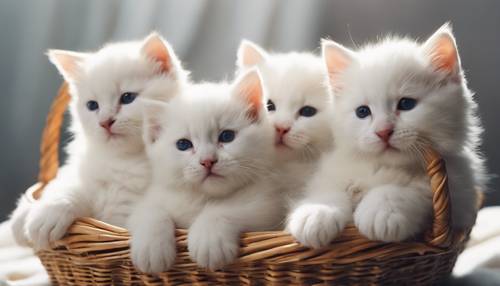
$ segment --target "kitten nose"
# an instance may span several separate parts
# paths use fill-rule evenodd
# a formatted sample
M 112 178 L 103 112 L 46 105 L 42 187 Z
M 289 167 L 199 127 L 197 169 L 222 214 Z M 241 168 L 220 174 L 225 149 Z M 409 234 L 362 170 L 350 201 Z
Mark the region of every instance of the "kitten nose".
M 107 120 L 99 123 L 101 127 L 109 131 L 111 127 L 115 121 L 114 119 L 110 118 Z
M 276 125 L 275 127 L 276 131 L 280 137 L 282 137 L 287 133 L 289 132 L 290 128 L 291 127 L 284 127 Z
M 217 163 L 217 159 L 211 158 L 206 158 L 208 159 L 204 159 L 200 161 L 200 164 L 206 168 L 206 169 L 211 170 L 213 166 Z
M 394 130 L 393 128 L 390 128 L 386 129 L 379 131 L 376 132 L 376 135 L 385 142 L 387 143 L 389 140 L 391 136 L 394 132 Z

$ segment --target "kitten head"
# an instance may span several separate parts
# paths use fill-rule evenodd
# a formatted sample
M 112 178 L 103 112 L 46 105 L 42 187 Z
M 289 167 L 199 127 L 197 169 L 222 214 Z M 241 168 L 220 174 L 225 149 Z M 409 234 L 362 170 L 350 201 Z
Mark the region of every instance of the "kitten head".
M 405 158 L 412 158 L 408 154 L 416 155 L 427 146 L 431 145 L 442 153 L 455 152 L 462 148 L 467 136 L 469 107 L 472 102 L 471 95 L 466 87 L 454 38 L 449 26 L 445 25 L 422 44 L 407 39 L 389 38 L 375 44 L 367 46 L 358 51 L 352 51 L 334 42 L 325 40 L 323 44 L 323 55 L 328 71 L 328 77 L 334 93 L 335 107 L 334 120 L 336 139 L 339 145 L 354 150 L 359 154 L 374 155 L 386 162 L 406 162 Z
M 266 92 L 265 102 L 267 103 L 268 116 L 275 130 L 275 149 L 282 160 L 296 160 L 313 159 L 329 146 L 331 139 L 331 132 L 329 114 L 327 110 L 331 108 L 331 97 L 326 87 L 324 78 L 325 68 L 320 58 L 307 53 L 267 54 L 263 49 L 248 41 L 244 40 L 239 47 L 237 64 L 240 71 L 256 65 L 261 72 Z
M 154 180 L 161 180 L 165 184 L 179 188 L 188 188 L 210 196 L 223 196 L 234 191 L 266 174 L 272 161 L 272 142 L 273 130 L 266 120 L 265 107 L 262 101 L 263 91 L 259 74 L 255 69 L 242 75 L 232 85 L 207 83 L 188 86 L 183 96 L 179 97 L 162 107 L 151 105 L 146 109 L 147 126 L 144 137 L 149 155 L 153 164 Z
M 72 97 L 71 112 L 74 119 L 73 128 L 75 132 L 82 131 L 90 144 L 112 150 L 131 152 L 142 150 L 142 111 L 140 101 L 135 99 L 146 97 L 165 100 L 179 92 L 180 88 L 186 80 L 187 75 L 183 70 L 171 47 L 157 33 L 153 33 L 141 41 L 110 44 L 93 53 L 85 53 L 57 50 L 49 50 L 48 55 L 50 60 L 57 68 L 69 85 Z

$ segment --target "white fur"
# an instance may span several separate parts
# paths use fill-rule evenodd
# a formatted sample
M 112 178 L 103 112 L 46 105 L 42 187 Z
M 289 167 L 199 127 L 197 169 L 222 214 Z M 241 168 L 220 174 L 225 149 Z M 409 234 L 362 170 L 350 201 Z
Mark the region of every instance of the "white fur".
M 266 91 L 264 101 L 266 105 L 270 99 L 274 104 L 277 110 L 268 112 L 269 121 L 274 126 L 289 127 L 290 131 L 283 136 L 283 144 L 279 144 L 279 135 L 275 131 L 275 150 L 279 163 L 276 171 L 276 181 L 280 184 L 292 201 L 302 194 L 305 183 L 312 174 L 317 165 L 320 155 L 330 149 L 332 142 L 331 121 L 332 97 L 328 90 L 327 83 L 325 78 L 326 68 L 321 58 L 312 54 L 303 52 L 279 53 L 268 53 L 256 44 L 244 39 L 239 47 L 237 63 L 240 72 L 256 66 L 261 73 Z M 311 117 L 299 116 L 299 110 L 306 105 L 317 109 L 317 113 Z
M 67 147 L 68 157 L 66 164 L 59 169 L 57 177 L 46 186 L 42 198 L 31 206 L 26 216 L 26 223 L 17 221 L 16 217 L 23 220 L 22 215 L 13 215 L 15 232 L 20 232 L 23 225 L 26 236 L 37 249 L 49 247 L 51 242 L 61 238 L 75 219 L 79 217 L 88 216 L 119 226 L 124 226 L 133 206 L 146 190 L 150 179 L 150 165 L 145 152 L 142 140 L 143 110 L 142 106 L 143 98 L 165 100 L 179 93 L 187 77 L 168 45 L 155 33 L 142 41 L 111 44 L 94 53 L 84 54 L 60 51 L 51 51 L 49 55 L 69 84 L 71 96 L 70 110 L 71 118 L 71 130 L 74 138 Z M 162 42 L 170 54 L 172 65 L 170 72 L 160 71 L 160 63 L 144 51 L 144 46 L 154 40 L 157 48 Z M 119 99 L 124 92 L 138 92 L 137 99 L 129 104 L 120 104 Z M 109 134 L 98 123 L 111 117 L 116 120 L 111 129 L 114 135 Z M 99 105 L 99 110 L 91 111 L 85 106 L 89 100 L 96 100 Z M 66 61 L 68 56 L 79 59 L 74 66 Z M 18 212 L 24 214 L 24 210 Z
M 29 241 L 25 233 L 24 228 L 25 221 L 31 205 L 25 195 L 22 195 L 18 200 L 16 208 L 10 216 L 9 221 L 11 222 L 10 226 L 13 237 L 16 243 L 21 246 L 29 246 Z
M 482 160 L 476 150 L 479 143 L 479 124 L 475 112 L 476 107 L 461 70 L 457 52 L 456 68 L 450 74 L 438 69 L 430 61 L 429 47 L 437 37 L 448 37 L 454 42 L 450 29 L 445 25 L 423 45 L 407 39 L 389 38 L 354 52 L 332 42 L 324 43 L 324 53 L 327 64 L 337 63 L 342 68 L 344 59 L 348 64 L 341 70 L 329 69 L 329 75 L 335 95 L 333 128 L 335 136 L 335 149 L 323 158 L 321 167 L 308 186 L 309 195 L 290 216 L 288 228 L 297 239 L 307 245 L 314 247 L 326 245 L 337 236 L 340 228 L 353 219 L 360 232 L 370 239 L 388 241 L 399 241 L 414 237 L 430 227 L 432 215 L 432 196 L 420 153 L 427 147 L 431 146 L 439 152 L 445 160 L 448 173 L 452 207 L 452 227 L 460 229 L 472 226 L 476 215 L 476 188 L 484 189 L 486 178 Z M 396 149 L 385 149 L 385 143 L 374 133 L 388 124 L 394 124 L 394 133 L 388 142 Z M 300 226 L 307 217 L 317 216 L 318 207 L 326 212 L 341 211 L 339 215 L 316 220 L 307 224 L 308 230 Z M 396 106 L 401 97 L 417 98 L 417 105 L 412 110 L 396 112 Z M 367 104 L 373 114 L 361 120 L 355 113 L 356 107 Z M 303 211 L 303 206 L 312 202 L 320 206 Z M 342 54 L 340 62 L 331 59 L 336 55 Z
M 251 119 L 247 114 L 250 108 L 238 88 L 254 71 L 239 79 L 233 85 L 205 83 L 189 87 L 186 94 L 168 103 L 164 110 L 156 115 L 151 111 L 156 127 L 151 127 L 151 132 L 158 132 L 157 137 L 146 134 L 148 154 L 152 161 L 153 175 L 152 185 L 145 198 L 132 214 L 129 225 L 132 236 L 131 246 L 132 260 L 137 268 L 145 272 L 157 272 L 166 270 L 174 263 L 176 254 L 175 249 L 174 227 L 188 228 L 188 247 L 191 258 L 201 266 L 217 270 L 237 258 L 240 232 L 278 229 L 282 223 L 284 212 L 276 186 L 267 178 L 273 163 L 273 131 L 266 120 L 264 105 L 259 103 L 258 118 Z M 215 156 L 219 159 L 212 170 L 223 177 L 206 177 L 207 173 L 199 161 L 206 156 Z M 236 131 L 235 140 L 229 143 L 218 143 L 219 133 L 227 129 Z M 176 148 L 176 141 L 183 138 L 191 140 L 194 147 L 186 151 L 181 151 Z
M 244 40 L 240 47 L 238 64 L 240 70 L 246 70 L 253 66 L 245 65 L 241 59 L 244 53 L 250 50 L 261 53 L 262 60 L 256 64 L 262 76 L 264 86 L 266 90 L 265 103 L 271 100 L 276 105 L 276 110 L 268 112 L 269 120 L 273 126 L 285 126 L 291 129 L 283 138 L 285 146 L 275 147 L 281 162 L 300 161 L 315 161 L 323 151 L 331 145 L 330 110 L 332 105 L 332 98 L 327 88 L 324 76 L 326 69 L 320 57 L 307 53 L 299 53 L 295 52 L 283 54 L 268 54 L 254 44 Z M 315 116 L 309 117 L 299 116 L 299 110 L 305 106 L 312 106 L 318 110 Z

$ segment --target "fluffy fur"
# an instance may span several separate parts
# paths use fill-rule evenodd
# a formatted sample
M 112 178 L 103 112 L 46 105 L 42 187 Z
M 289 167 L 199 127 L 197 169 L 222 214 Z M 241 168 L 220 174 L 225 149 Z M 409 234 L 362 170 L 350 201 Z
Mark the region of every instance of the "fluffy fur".
M 309 196 L 301 202 L 289 218 L 288 229 L 299 241 L 308 246 L 319 247 L 326 245 L 352 220 L 362 234 L 373 240 L 400 241 L 414 237 L 430 226 L 432 214 L 432 198 L 427 177 L 422 164 L 422 152 L 430 146 L 440 153 L 446 162 L 452 206 L 452 227 L 460 229 L 472 226 L 475 220 L 477 199 L 476 189 L 484 189 L 486 178 L 483 163 L 477 151 L 480 129 L 471 92 L 467 88 L 451 28 L 446 25 L 441 28 L 423 44 L 407 39 L 389 38 L 356 51 L 352 51 L 332 41 L 324 41 L 323 46 L 324 59 L 328 69 L 328 77 L 335 96 L 333 128 L 335 135 L 335 149 L 322 160 L 321 167 L 308 186 Z M 416 99 L 416 105 L 411 110 L 401 110 L 398 106 L 402 98 Z M 356 110 L 361 106 L 368 106 L 372 113 L 364 118 L 357 117 Z M 388 130 L 392 131 L 386 141 L 376 133 Z
M 321 58 L 309 53 L 299 53 L 295 52 L 280 54 L 270 54 L 254 43 L 244 39 L 239 48 L 236 62 L 239 73 L 253 67 L 257 67 L 262 75 L 263 83 L 266 90 L 264 101 L 267 105 L 269 120 L 275 130 L 274 146 L 279 162 L 278 168 L 275 172 L 278 182 L 282 184 L 292 199 L 301 194 L 303 186 L 314 170 L 321 154 L 330 148 L 332 143 L 331 120 L 332 97 L 328 90 L 327 83 L 325 78 L 326 68 Z M 306 106 L 316 108 L 316 113 L 309 117 L 300 115 L 300 110 Z
M 279 194 L 274 184 L 267 177 L 273 165 L 273 131 L 265 116 L 265 108 L 262 102 L 262 89 L 259 75 L 255 70 L 244 74 L 231 85 L 206 83 L 189 87 L 186 93 L 162 107 L 152 104 L 148 112 L 149 117 L 145 137 L 148 155 L 152 162 L 153 174 L 152 184 L 145 198 L 136 209 L 130 219 L 129 226 L 132 235 L 131 246 L 131 255 L 134 265 L 143 272 L 158 272 L 166 270 L 173 265 L 176 256 L 175 227 L 188 228 L 188 247 L 191 258 L 202 267 L 217 269 L 233 261 L 238 256 L 239 232 L 279 229 L 286 212 L 281 207 Z M 233 130 L 236 134 L 233 141 L 223 144 L 218 138 L 224 130 Z M 191 140 L 193 147 L 183 151 L 177 149 L 176 142 L 181 139 Z M 208 158 L 215 161 L 210 172 L 201 163 Z
M 31 206 L 21 202 L 12 217 L 14 232 L 21 243 L 31 241 L 35 249 L 48 248 L 51 242 L 62 237 L 71 223 L 78 217 L 90 216 L 115 225 L 124 226 L 133 206 L 139 199 L 147 188 L 150 178 L 150 166 L 145 153 L 142 138 L 143 115 L 142 98 L 154 99 L 166 101 L 181 91 L 187 76 L 167 43 L 158 35 L 154 33 L 141 41 L 110 44 L 94 53 L 81 53 L 53 50 L 48 53 L 49 57 L 69 84 L 71 96 L 70 111 L 72 121 L 71 130 L 74 138 L 67 148 L 68 159 L 65 165 L 61 167 L 55 179 L 46 186 L 42 198 Z M 134 92 L 138 98 L 126 104 L 120 101 L 122 95 L 128 92 Z M 88 108 L 89 101 L 96 101 L 99 107 L 93 111 Z M 115 121 L 104 129 L 103 122 Z
M 276 109 L 268 112 L 269 120 L 275 128 L 275 141 L 276 151 L 282 162 L 289 161 L 313 161 L 318 158 L 320 153 L 331 145 L 330 111 L 332 99 L 328 91 L 324 77 L 326 70 L 321 58 L 308 53 L 269 54 L 254 43 L 245 40 L 241 43 L 238 53 L 237 65 L 240 71 L 257 66 L 261 74 L 266 92 L 264 100 L 266 104 L 271 101 Z M 309 117 L 301 116 L 298 111 L 305 106 L 314 107 L 317 111 L 316 115 Z M 280 141 L 279 128 L 288 130 Z

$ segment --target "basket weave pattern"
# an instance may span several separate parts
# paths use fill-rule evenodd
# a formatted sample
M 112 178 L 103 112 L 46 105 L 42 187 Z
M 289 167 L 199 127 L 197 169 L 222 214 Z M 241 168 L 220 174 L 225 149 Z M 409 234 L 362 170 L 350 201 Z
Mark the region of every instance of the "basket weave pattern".
M 368 285 L 378 284 L 389 285 L 429 285 L 437 283 L 450 273 L 458 255 L 463 248 L 466 235 L 452 233 L 449 227 L 450 215 L 450 200 L 447 185 L 447 178 L 444 161 L 430 149 L 425 157 L 433 199 L 434 217 L 432 226 L 420 242 L 386 243 L 369 240 L 360 234 L 353 225 L 349 225 L 329 247 L 314 250 L 302 246 L 286 233 L 279 231 L 245 233 L 241 235 L 239 257 L 235 263 L 220 271 L 212 272 L 199 268 L 190 260 L 187 249 L 187 231 L 180 229 L 176 231 L 178 256 L 174 267 L 168 272 L 152 275 L 137 272 L 132 265 L 129 254 L 129 235 L 127 230 L 107 224 L 91 218 L 81 218 L 72 225 L 64 238 L 53 245 L 53 249 L 41 251 L 37 253 L 48 272 L 54 285 L 190 285 L 194 284 L 235 285 L 301 285 L 305 284 Z M 61 88 L 50 111 L 42 138 L 39 182 L 28 190 L 28 195 L 35 199 L 39 198 L 45 185 L 56 175 L 59 162 L 58 149 L 63 116 L 69 101 L 68 87 L 65 83 Z

